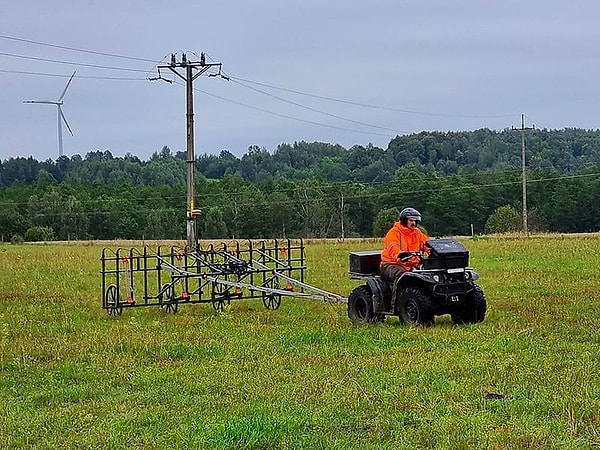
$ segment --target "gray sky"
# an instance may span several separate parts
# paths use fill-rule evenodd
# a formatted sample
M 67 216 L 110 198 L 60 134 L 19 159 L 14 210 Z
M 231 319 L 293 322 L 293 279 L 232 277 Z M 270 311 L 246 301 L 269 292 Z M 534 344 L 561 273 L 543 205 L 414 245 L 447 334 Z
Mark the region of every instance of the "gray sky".
M 484 1 L 480 0 L 375 0 L 351 3 L 347 0 L 257 1 L 230 0 L 221 2 L 144 0 L 60 0 L 0 0 L 0 160 L 21 156 L 44 160 L 58 157 L 56 106 L 23 104 L 23 100 L 57 100 L 73 72 L 78 71 L 65 96 L 63 110 L 75 137 L 63 128 L 64 153 L 68 156 L 109 149 L 116 157 L 131 153 L 145 160 L 166 145 L 174 152 L 186 149 L 184 85 L 145 81 L 148 76 L 156 76 L 155 64 L 171 53 L 185 52 L 192 61 L 203 51 L 210 61 L 219 61 L 231 81 L 203 76 L 194 81 L 196 155 L 228 150 L 240 157 L 252 144 L 274 151 L 279 144 L 303 140 L 339 144 L 347 148 L 355 144 L 385 147 L 396 134 L 430 131 L 473 130 L 484 127 L 498 130 L 520 126 L 520 113 L 526 114 L 526 126 L 554 129 L 569 127 L 599 129 L 600 2 L 593 0 Z M 110 70 L 81 64 L 134 70 Z M 117 59 L 91 51 L 124 56 Z M 74 63 L 78 65 L 46 61 L 34 58 Z M 63 49 L 54 46 L 68 47 L 86 52 Z M 17 72 L 59 75 L 45 76 Z

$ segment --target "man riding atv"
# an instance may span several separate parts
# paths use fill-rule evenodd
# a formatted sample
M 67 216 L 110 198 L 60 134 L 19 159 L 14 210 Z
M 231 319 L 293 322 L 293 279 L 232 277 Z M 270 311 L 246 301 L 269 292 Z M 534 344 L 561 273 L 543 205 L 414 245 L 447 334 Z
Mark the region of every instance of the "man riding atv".
M 404 272 L 409 271 L 416 267 L 421 261 L 417 255 L 407 258 L 401 258 L 402 254 L 408 252 L 421 252 L 425 251 L 425 243 L 430 239 L 417 227 L 421 220 L 421 215 L 419 211 L 411 207 L 403 209 L 400 214 L 400 220 L 396 222 L 384 237 L 384 248 L 381 254 L 380 271 L 380 275 L 385 279 L 393 286 L 392 293 L 392 302 L 396 297 L 396 282 Z M 375 313 L 383 313 L 385 308 L 382 302 L 379 302 L 374 305 Z
M 361 279 L 367 282 L 351 291 L 348 301 L 348 316 L 355 323 L 381 323 L 387 315 L 397 315 L 403 323 L 429 325 L 433 324 L 435 315 L 450 314 L 454 322 L 458 324 L 481 322 L 484 318 L 487 306 L 483 290 L 474 282 L 478 277 L 477 273 L 468 266 L 469 251 L 460 243 L 452 239 L 429 239 L 418 227 L 422 215 L 415 208 L 404 208 L 400 214 L 400 219 L 385 235 L 383 251 L 354 252 L 350 254 L 350 274 L 353 279 Z

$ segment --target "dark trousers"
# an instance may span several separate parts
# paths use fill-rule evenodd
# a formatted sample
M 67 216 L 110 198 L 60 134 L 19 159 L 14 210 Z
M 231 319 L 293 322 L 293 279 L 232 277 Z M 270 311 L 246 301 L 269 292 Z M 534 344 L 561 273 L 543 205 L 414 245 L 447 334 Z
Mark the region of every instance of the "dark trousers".
M 392 286 L 391 301 L 391 305 L 386 305 L 386 308 L 393 313 L 396 300 L 397 292 L 397 281 L 401 275 L 405 272 L 404 268 L 396 264 L 388 264 L 380 267 L 380 275 L 389 282 Z

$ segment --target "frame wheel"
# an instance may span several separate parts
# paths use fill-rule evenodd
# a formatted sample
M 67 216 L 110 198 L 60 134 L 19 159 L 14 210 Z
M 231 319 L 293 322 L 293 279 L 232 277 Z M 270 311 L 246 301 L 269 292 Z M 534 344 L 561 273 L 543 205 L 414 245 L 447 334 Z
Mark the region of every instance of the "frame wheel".
M 221 312 L 224 310 L 225 306 L 230 304 L 229 295 L 230 297 L 230 287 L 224 284 L 216 282 L 212 282 L 212 290 L 211 294 L 212 298 L 212 305 L 214 310 Z
M 224 309 L 226 305 L 226 303 L 229 304 L 229 302 L 224 299 L 220 298 L 221 299 L 216 299 L 212 301 L 212 303 L 213 309 L 219 312 L 222 312 Z
M 263 292 L 262 301 L 263 304 L 266 309 L 276 310 L 280 307 L 282 298 L 280 294 L 268 293 Z M 280 290 L 280 285 L 279 278 L 273 277 L 265 282 L 263 287 Z
M 164 284 L 160 295 L 161 307 L 165 307 L 165 313 L 176 313 L 178 310 L 178 303 L 175 297 L 175 287 L 173 283 Z
M 269 294 L 267 294 L 263 296 L 262 301 L 265 308 L 268 309 L 276 310 L 280 307 L 281 303 L 281 295 Z
M 113 316 L 122 315 L 123 308 L 120 304 L 120 296 L 116 285 L 112 284 L 108 286 L 105 294 L 107 309 L 107 314 Z

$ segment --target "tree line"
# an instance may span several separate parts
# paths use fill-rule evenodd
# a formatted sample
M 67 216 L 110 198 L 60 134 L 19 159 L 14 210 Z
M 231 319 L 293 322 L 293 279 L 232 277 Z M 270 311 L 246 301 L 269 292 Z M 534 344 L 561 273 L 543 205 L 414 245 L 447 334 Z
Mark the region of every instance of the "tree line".
M 196 158 L 196 203 L 203 211 L 197 224 L 199 238 L 340 237 L 381 235 L 395 218 L 402 207 L 409 205 L 422 210 L 424 226 L 431 235 L 450 235 L 518 230 L 521 222 L 520 134 L 509 130 L 498 132 L 483 129 L 472 132 L 424 133 L 394 138 L 385 150 L 371 146 L 355 146 L 347 150 L 338 145 L 301 142 L 281 145 L 272 153 L 253 145 L 240 159 L 224 149 L 219 155 L 202 155 Z M 0 163 L 0 240 L 74 239 L 185 239 L 186 152 L 172 153 L 166 146 L 146 162 L 132 155 L 116 158 L 108 151 L 39 162 L 32 158 L 11 158 Z M 600 197 L 600 132 L 569 129 L 560 131 L 537 131 L 527 138 L 529 229 L 560 232 L 600 231 L 600 212 L 596 199 Z

